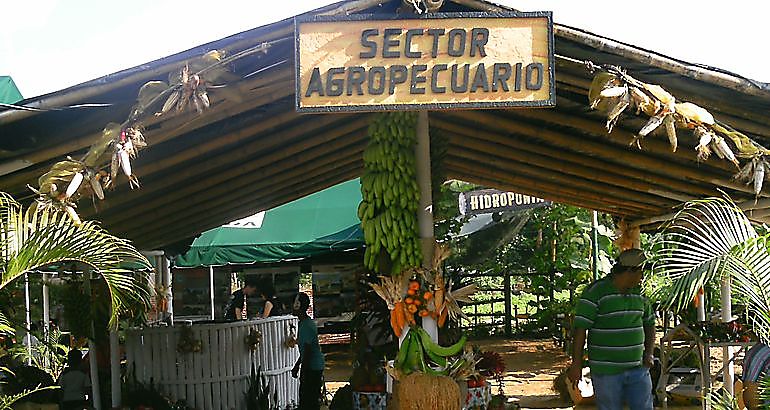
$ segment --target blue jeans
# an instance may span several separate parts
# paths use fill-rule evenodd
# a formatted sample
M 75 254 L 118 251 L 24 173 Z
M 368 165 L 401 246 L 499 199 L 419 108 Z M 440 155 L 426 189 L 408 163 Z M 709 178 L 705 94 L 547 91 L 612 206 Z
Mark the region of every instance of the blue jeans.
M 648 368 L 640 367 L 625 371 L 621 373 L 612 375 L 601 375 L 592 373 L 591 378 L 594 389 L 596 402 L 598 410 L 621 410 L 625 401 L 629 406 L 630 410 L 653 410 L 652 383 Z

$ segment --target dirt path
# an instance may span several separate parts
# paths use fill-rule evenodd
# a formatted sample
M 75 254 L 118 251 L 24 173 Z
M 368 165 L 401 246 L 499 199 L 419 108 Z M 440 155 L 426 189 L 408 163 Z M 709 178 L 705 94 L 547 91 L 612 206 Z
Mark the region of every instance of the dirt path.
M 500 353 L 504 358 L 507 370 L 504 380 L 506 396 L 518 398 L 523 408 L 571 408 L 569 404 L 560 400 L 558 396 L 551 388 L 554 379 L 562 368 L 568 364 L 568 358 L 550 341 L 542 341 L 538 340 L 530 341 L 499 339 L 482 339 L 469 342 L 478 346 L 483 350 L 490 350 Z M 352 354 L 346 346 L 324 346 L 327 368 L 324 373 L 327 389 L 330 393 L 345 385 L 352 371 Z M 497 391 L 497 386 L 493 386 L 493 390 Z
M 553 381 L 562 369 L 569 365 L 569 358 L 549 340 L 516 340 L 495 338 L 468 341 L 484 350 L 496 351 L 502 355 L 506 364 L 506 373 L 504 379 L 504 392 L 507 397 L 517 400 L 522 409 L 569 409 L 573 408 L 570 402 L 561 400 L 558 394 L 552 390 Z M 346 344 L 336 346 L 324 346 L 327 367 L 324 374 L 327 389 L 331 394 L 347 383 L 352 371 L 352 353 Z M 593 409 L 593 406 L 580 406 L 579 409 Z M 493 383 L 493 393 L 497 392 L 497 385 Z M 686 408 L 669 406 L 669 410 Z M 687 409 L 696 409 L 700 407 L 687 407 Z

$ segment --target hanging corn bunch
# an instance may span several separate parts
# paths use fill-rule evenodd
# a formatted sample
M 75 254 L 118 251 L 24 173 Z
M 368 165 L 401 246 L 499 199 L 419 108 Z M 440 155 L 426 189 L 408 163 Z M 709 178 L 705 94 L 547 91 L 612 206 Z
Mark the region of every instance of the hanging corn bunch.
M 416 143 L 416 114 L 405 112 L 380 113 L 369 127 L 370 142 L 363 154 L 365 171 L 361 178 L 362 201 L 358 209 L 358 215 L 361 221 L 366 245 L 364 265 L 374 271 L 379 271 L 380 254 L 383 250 L 391 261 L 391 274 L 398 274 L 407 268 L 419 266 L 421 262 L 421 250 L 417 227 L 417 217 L 416 213 L 419 201 L 419 191 L 416 180 L 414 147 Z
M 213 50 L 187 62 L 178 70 L 170 74 L 168 83 L 161 81 L 150 81 L 143 85 L 138 92 L 137 101 L 126 120 L 122 124 L 112 123 L 107 124 L 98 140 L 91 145 L 87 153 L 79 160 L 68 157 L 65 161 L 58 162 L 38 180 L 38 188 L 29 187 L 38 195 L 37 201 L 41 206 L 58 208 L 67 213 L 78 223 L 79 218 L 75 210 L 77 201 L 81 196 L 89 195 L 94 199 L 104 199 L 104 188 L 114 188 L 121 175 L 125 177 L 132 189 L 139 187 L 139 181 L 132 166 L 132 161 L 136 158 L 139 151 L 147 146 L 141 125 L 142 119 L 156 110 L 155 117 L 171 113 L 180 113 L 193 108 L 199 115 L 211 105 L 209 89 L 219 83 L 238 80 L 225 67 L 224 51 Z M 230 60 L 253 54 L 257 51 L 265 52 L 270 44 L 264 44 L 233 56 Z
M 706 160 L 713 154 L 719 158 L 729 161 L 740 170 L 734 177 L 753 185 L 753 192 L 758 196 L 761 191 L 769 164 L 765 158 L 770 152 L 747 136 L 715 120 L 712 114 L 698 105 L 688 102 L 678 102 L 674 96 L 658 85 L 645 83 L 634 78 L 618 67 L 605 65 L 598 66 L 588 61 L 587 67 L 595 73 L 588 95 L 590 107 L 607 113 L 606 129 L 611 132 L 622 113 L 629 109 L 634 110 L 637 115 L 643 114 L 649 117 L 648 121 L 637 133 L 631 144 L 641 148 L 641 140 L 663 125 L 673 152 L 679 147 L 677 128 L 689 130 L 697 141 L 696 152 L 698 160 Z M 741 168 L 739 159 L 745 159 L 749 161 Z M 734 148 L 728 144 L 728 140 L 733 144 Z

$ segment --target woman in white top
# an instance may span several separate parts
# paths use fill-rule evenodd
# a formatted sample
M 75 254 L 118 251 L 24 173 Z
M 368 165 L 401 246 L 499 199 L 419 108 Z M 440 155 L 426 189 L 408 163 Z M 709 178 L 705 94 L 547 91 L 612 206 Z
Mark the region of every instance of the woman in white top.
M 82 354 L 78 349 L 72 349 L 67 356 L 67 366 L 59 377 L 58 384 L 61 388 L 60 393 L 61 397 L 60 404 L 60 409 L 65 410 L 80 410 L 88 408 L 87 397 L 87 393 L 90 387 L 90 380 L 88 376 L 82 369 Z

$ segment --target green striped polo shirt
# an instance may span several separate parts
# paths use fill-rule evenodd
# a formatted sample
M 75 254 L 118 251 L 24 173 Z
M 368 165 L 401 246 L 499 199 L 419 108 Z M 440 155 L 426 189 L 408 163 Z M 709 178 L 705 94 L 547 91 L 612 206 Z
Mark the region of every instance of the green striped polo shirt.
M 644 326 L 655 326 L 654 315 L 648 302 L 641 296 L 639 288 L 635 288 L 626 293 L 619 291 L 608 277 L 600 280 L 586 288 L 577 303 L 574 327 L 588 330 L 588 353 L 589 363 L 592 373 L 610 375 L 641 366 L 644 349 Z

